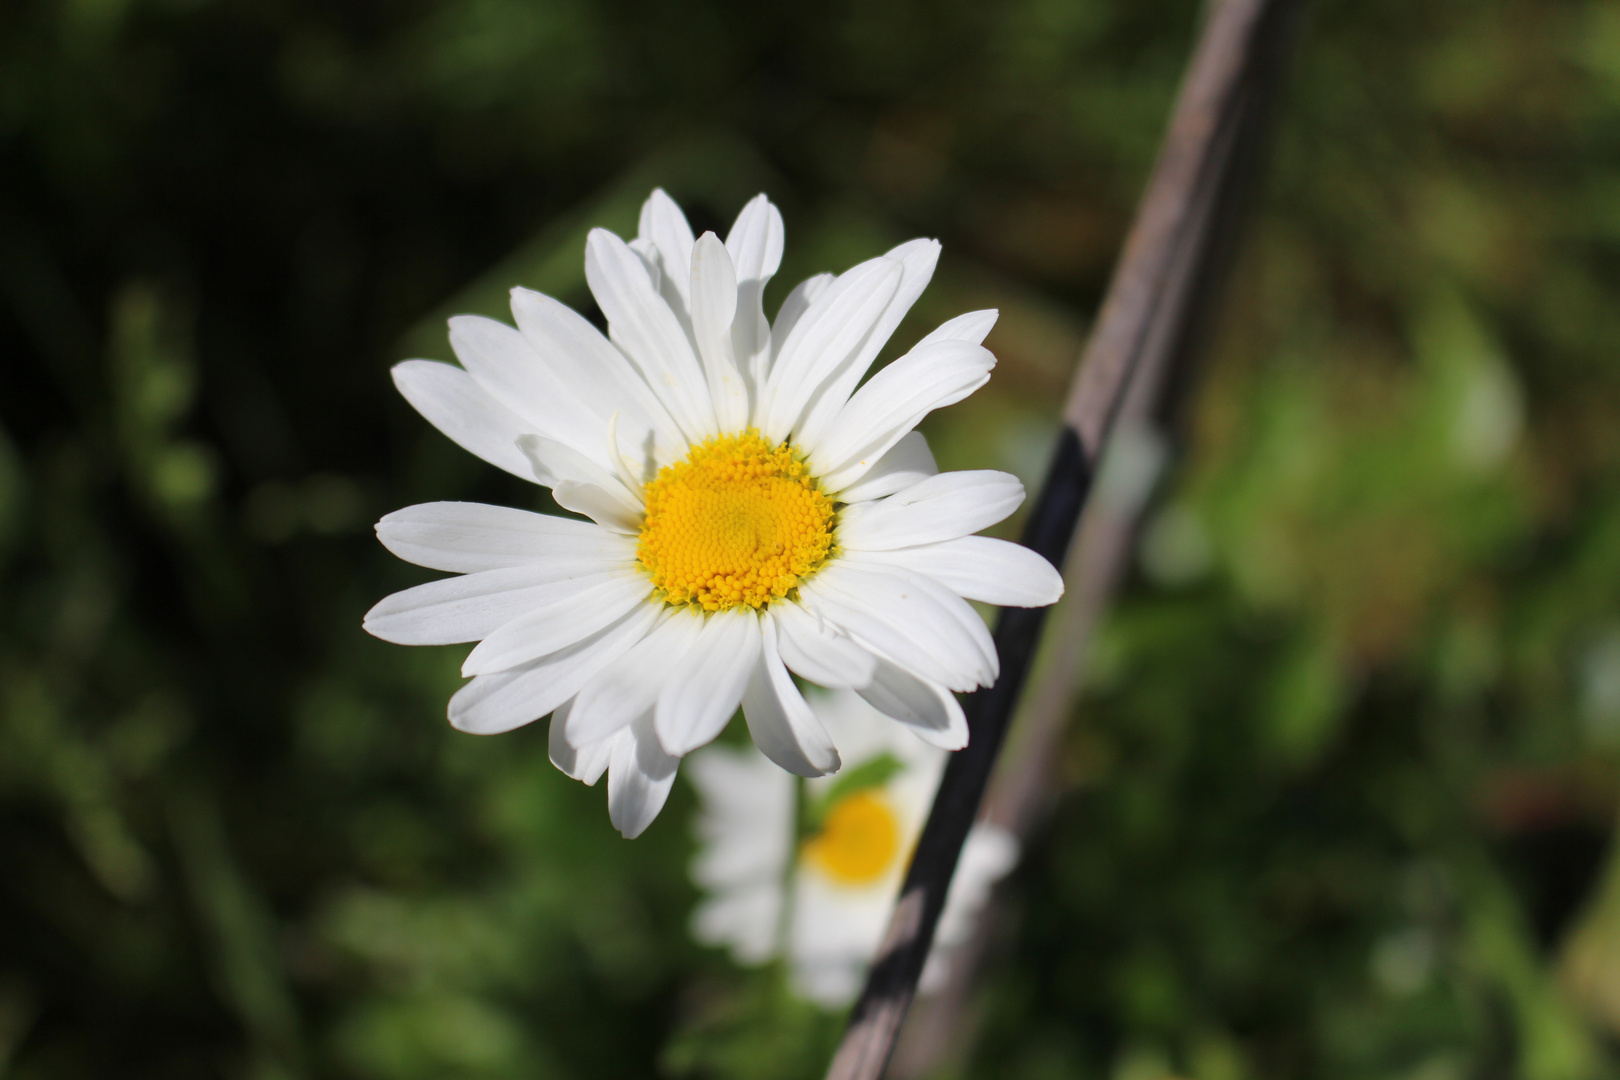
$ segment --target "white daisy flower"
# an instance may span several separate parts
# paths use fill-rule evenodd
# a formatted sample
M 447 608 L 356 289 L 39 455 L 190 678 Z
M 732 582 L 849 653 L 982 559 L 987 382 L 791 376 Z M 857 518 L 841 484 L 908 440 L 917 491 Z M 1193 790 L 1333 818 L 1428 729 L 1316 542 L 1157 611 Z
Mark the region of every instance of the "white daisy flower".
M 942 774 L 946 754 L 886 720 L 852 690 L 811 694 L 812 707 L 840 747 L 846 765 L 841 776 L 798 782 L 752 750 L 713 746 L 693 755 L 688 772 L 702 799 L 696 829 L 700 846 L 691 871 L 706 896 L 694 912 L 691 932 L 702 943 L 727 947 L 736 961 L 750 967 L 785 954 L 792 986 L 802 996 L 830 1009 L 853 1002 L 885 931 L 893 901 Z M 1011 869 L 1019 855 L 1016 838 L 999 827 L 980 823 L 971 830 L 950 890 L 920 988 L 925 994 L 943 984 L 950 949 L 965 941 L 992 885 Z
M 515 326 L 468 315 L 450 319 L 450 341 L 462 367 L 416 359 L 394 367 L 396 386 L 444 434 L 489 462 L 543 486 L 584 521 L 478 504 L 437 503 L 408 507 L 379 521 L 378 536 L 393 553 L 416 564 L 461 575 L 390 595 L 367 614 L 364 628 L 388 642 L 428 645 L 477 642 L 462 667 L 471 681 L 450 699 L 450 723 L 469 733 L 502 733 L 550 714 L 552 759 L 565 773 L 592 784 L 607 771 L 611 820 L 627 838 L 640 834 L 664 805 L 680 757 L 714 739 L 741 704 L 754 742 L 777 765 L 807 778 L 836 771 L 840 756 L 788 673 L 825 686 L 855 689 L 877 708 L 946 750 L 965 745 L 968 729 L 953 693 L 991 684 L 998 659 L 983 622 L 963 598 L 1004 605 L 1046 606 L 1061 595 L 1061 578 L 1045 560 L 1016 544 L 970 535 L 1010 515 L 1025 494 L 1016 477 L 990 470 L 939 474 L 916 424 L 933 409 L 959 401 L 986 382 L 995 359 L 981 344 L 997 313 L 978 311 L 949 321 L 863 383 L 873 360 L 930 278 L 940 245 L 917 239 L 837 276 L 819 274 L 797 286 L 768 323 L 760 297 L 783 252 L 781 214 L 762 194 L 744 208 L 723 244 L 712 232 L 695 239 L 680 208 L 660 190 L 643 207 L 638 238 L 629 244 L 602 228 L 589 234 L 585 277 L 610 327 L 607 337 L 558 301 L 520 287 L 511 293 Z

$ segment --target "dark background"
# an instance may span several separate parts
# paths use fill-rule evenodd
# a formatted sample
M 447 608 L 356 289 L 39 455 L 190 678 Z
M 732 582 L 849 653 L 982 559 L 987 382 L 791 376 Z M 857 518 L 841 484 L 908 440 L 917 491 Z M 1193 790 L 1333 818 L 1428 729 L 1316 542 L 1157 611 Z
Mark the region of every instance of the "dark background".
M 594 223 L 632 232 L 638 202 L 662 183 L 703 227 L 723 230 L 747 196 L 766 189 L 785 212 L 789 253 L 773 293 L 921 234 L 945 242 L 940 272 L 897 347 L 952 313 L 1000 306 L 992 386 L 930 423 L 941 463 L 1039 475 L 1061 397 L 1157 145 L 1199 14 L 1184 0 L 946 0 L 779 5 L 611 0 L 9 0 L 0 11 L 0 1075 L 19 1078 L 817 1077 L 840 1022 L 788 998 L 777 970 L 744 973 L 687 940 L 688 790 L 633 844 L 609 828 L 602 797 L 549 766 L 543 725 L 488 740 L 453 733 L 442 718 L 463 650 L 388 647 L 358 629 L 371 602 L 426 575 L 387 556 L 368 529 L 388 509 L 444 497 L 536 506 L 537 494 L 434 433 L 392 390 L 386 368 L 410 354 L 446 359 L 445 313 L 498 310 L 506 287 L 522 282 L 582 306 L 582 231 Z M 1620 1072 L 1620 865 L 1611 853 L 1620 729 L 1620 7 L 1603 0 L 1320 0 L 1308 7 L 1256 216 L 1127 589 L 1094 651 L 1062 764 L 1067 793 L 1014 879 L 978 1007 L 978 1045 L 942 1075 L 1018 1078 L 1587 1078 Z

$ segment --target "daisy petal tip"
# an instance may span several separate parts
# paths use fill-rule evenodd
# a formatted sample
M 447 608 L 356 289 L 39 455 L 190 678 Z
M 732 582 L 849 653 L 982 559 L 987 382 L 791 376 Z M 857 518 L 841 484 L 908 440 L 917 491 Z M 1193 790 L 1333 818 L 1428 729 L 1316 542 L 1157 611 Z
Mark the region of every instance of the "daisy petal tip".
M 650 776 L 644 773 L 629 777 L 622 775 L 625 768 L 635 771 L 635 766 L 625 761 L 625 754 L 635 755 L 633 741 L 621 740 L 615 752 L 614 762 L 609 768 L 609 785 L 608 794 L 610 822 L 626 840 L 638 838 L 659 815 L 665 803 L 674 779 L 674 768 L 661 776 Z
M 622 825 L 614 823 L 622 838 L 626 840 L 635 840 L 650 826 L 651 820 L 643 821 L 636 819 L 628 821 Z
M 1062 599 L 1066 592 L 1066 584 L 1060 571 L 1044 559 L 1028 559 L 1031 566 L 1025 585 L 1026 596 L 1011 598 L 1014 602 L 1004 602 L 998 606 L 1013 606 L 1033 608 L 1048 607 Z
M 566 775 L 573 777 L 577 770 L 578 754 L 577 749 L 568 744 L 564 740 L 553 737 L 549 739 L 548 756 L 553 766 Z
M 603 227 L 593 227 L 587 235 L 586 244 L 587 270 L 593 262 L 600 263 L 604 258 L 609 257 L 619 248 L 627 248 L 625 241 L 615 233 Z M 626 254 L 633 254 L 627 249 Z
M 485 647 L 490 638 L 486 638 L 475 646 L 465 659 L 459 670 L 463 678 L 471 678 L 481 675 L 495 674 L 508 669 L 512 664 L 497 657 L 492 664 L 490 655 L 492 650 Z
M 785 751 L 779 747 L 771 747 L 769 753 L 762 747 L 761 752 L 778 768 L 791 775 L 805 779 L 816 779 L 836 774 L 842 767 L 842 761 L 834 751 L 831 759 L 813 760 L 802 747 L 794 751 Z
M 450 336 L 455 337 L 463 337 L 476 329 L 481 321 L 486 321 L 482 317 L 468 314 L 458 314 L 450 316 L 447 320 Z
M 505 733 L 534 722 L 533 718 L 516 725 L 491 728 L 477 723 L 474 715 L 452 709 L 447 718 L 451 727 L 457 731 L 474 736 L 488 736 Z
M 390 377 L 398 392 L 414 405 L 413 395 L 424 381 L 440 373 L 439 368 L 460 368 L 443 362 L 419 358 L 414 358 L 401 361 L 391 366 Z
M 393 609 L 395 597 L 399 594 L 393 594 L 376 603 L 362 618 L 361 627 L 364 632 L 383 641 L 393 644 L 412 644 L 406 637 L 394 632 L 390 625 L 390 616 L 397 614 Z
M 1049 606 L 1059 601 L 1065 593 L 1066 589 L 1065 583 L 1061 575 L 1054 569 L 1052 573 L 1052 579 L 1048 587 L 1048 591 L 1044 594 L 1045 598 L 1044 603 L 1035 606 Z

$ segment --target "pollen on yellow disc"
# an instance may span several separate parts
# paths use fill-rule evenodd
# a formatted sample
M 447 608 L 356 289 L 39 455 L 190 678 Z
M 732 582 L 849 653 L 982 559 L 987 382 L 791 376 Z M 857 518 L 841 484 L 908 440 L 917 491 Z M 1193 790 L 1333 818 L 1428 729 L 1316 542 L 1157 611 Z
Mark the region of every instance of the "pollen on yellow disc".
M 834 505 L 817 487 L 806 465 L 785 445 L 772 445 L 752 429 L 741 434 L 717 437 L 693 448 L 684 460 L 665 467 L 645 487 L 646 514 L 637 549 L 638 562 L 669 604 L 693 604 L 714 612 L 745 604 L 758 609 L 786 595 L 824 563 L 832 550 Z
M 856 792 L 838 801 L 827 813 L 821 831 L 803 845 L 802 856 L 835 881 L 845 885 L 864 885 L 876 882 L 891 870 L 901 851 L 901 838 L 899 822 L 889 804 L 870 789 Z

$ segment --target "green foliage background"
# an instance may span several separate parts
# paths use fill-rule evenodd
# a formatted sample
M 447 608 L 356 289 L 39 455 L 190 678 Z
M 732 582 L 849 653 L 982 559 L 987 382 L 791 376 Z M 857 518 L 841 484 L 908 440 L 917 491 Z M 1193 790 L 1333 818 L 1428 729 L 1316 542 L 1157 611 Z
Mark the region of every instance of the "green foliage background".
M 1060 398 L 1158 141 L 1199 12 L 1189 0 L 836 1 L 810 6 L 622 0 L 14 0 L 0 8 L 0 919 L 0 1074 L 21 1078 L 816 1077 L 839 1023 L 787 998 L 776 972 L 742 973 L 686 939 L 689 791 L 633 844 L 610 830 L 602 797 L 547 763 L 543 726 L 488 740 L 452 733 L 442 717 L 463 650 L 398 649 L 360 633 L 365 608 L 425 575 L 382 552 L 368 525 L 389 508 L 447 497 L 537 507 L 540 496 L 440 438 L 392 392 L 386 368 L 408 354 L 448 358 L 444 313 L 497 310 L 517 282 L 586 306 L 579 255 L 587 225 L 631 229 L 640 198 L 663 183 L 704 227 L 722 229 L 746 197 L 765 189 L 784 207 L 790 247 L 779 288 L 921 234 L 945 241 L 939 277 L 897 344 L 962 309 L 1000 306 L 995 381 L 931 425 L 941 462 L 1039 475 Z M 1317 0 L 1303 25 L 1267 185 L 1131 580 L 1094 653 L 1063 761 L 1067 793 L 1012 884 L 970 1048 L 951 1056 L 947 1077 L 1582 1079 L 1620 1072 L 1620 868 L 1611 852 L 1620 745 L 1620 14 L 1612 0 Z

